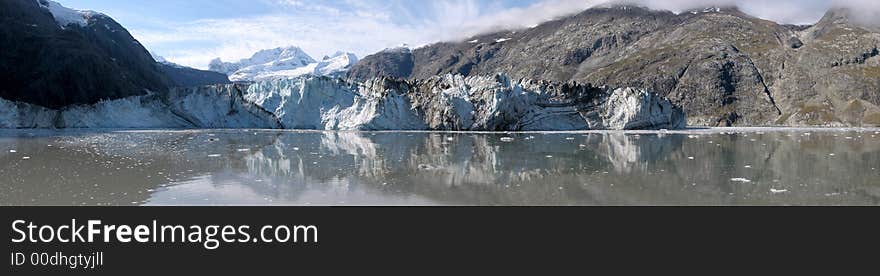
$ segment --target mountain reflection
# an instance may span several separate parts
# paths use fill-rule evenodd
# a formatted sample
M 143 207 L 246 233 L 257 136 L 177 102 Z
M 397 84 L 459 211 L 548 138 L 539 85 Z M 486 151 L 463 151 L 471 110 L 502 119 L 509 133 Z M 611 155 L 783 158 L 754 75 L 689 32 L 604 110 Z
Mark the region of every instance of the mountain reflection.
M 788 205 L 832 205 L 836 204 L 877 205 L 880 201 L 880 174 L 874 166 L 880 163 L 880 138 L 870 132 L 831 132 L 806 135 L 802 132 L 745 133 L 733 134 L 709 133 L 682 134 L 568 133 L 526 133 L 504 134 L 399 132 L 188 131 L 174 132 L 91 132 L 5 133 L 0 140 L 1 205 L 158 205 L 263 204 L 300 205 Z

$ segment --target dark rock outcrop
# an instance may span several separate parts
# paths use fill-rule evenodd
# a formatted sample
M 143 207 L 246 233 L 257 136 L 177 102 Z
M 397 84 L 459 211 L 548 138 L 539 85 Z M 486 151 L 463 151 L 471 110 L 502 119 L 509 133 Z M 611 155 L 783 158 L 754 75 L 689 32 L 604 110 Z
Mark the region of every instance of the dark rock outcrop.
M 2 0 L 0 4 L 0 71 L 0 84 L 0 98 L 56 108 L 74 104 L 90 104 L 105 99 L 113 99 L 143 94 L 147 91 L 166 91 L 172 84 L 145 48 L 121 26 L 111 18 L 102 14 L 91 12 L 82 14 L 85 25 L 58 23 L 47 7 L 55 3 L 44 0 Z
M 412 76 L 414 63 L 413 54 L 409 49 L 403 48 L 388 49 L 361 59 L 358 63 L 349 70 L 347 74 L 348 77 L 360 80 L 364 80 L 377 77 L 407 78 Z
M 221 84 L 228 84 L 232 83 L 229 79 L 227 75 L 220 73 L 211 71 L 199 70 L 194 68 L 186 67 L 170 63 L 159 63 L 162 70 L 172 83 L 172 86 L 177 87 L 190 87 L 210 85 Z

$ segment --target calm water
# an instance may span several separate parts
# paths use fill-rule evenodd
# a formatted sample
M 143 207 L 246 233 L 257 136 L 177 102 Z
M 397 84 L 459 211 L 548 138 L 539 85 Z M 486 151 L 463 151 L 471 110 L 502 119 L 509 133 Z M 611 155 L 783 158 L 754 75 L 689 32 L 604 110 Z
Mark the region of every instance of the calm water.
M 469 133 L 224 131 L 144 131 L 64 132 L 21 130 L 0 130 L 0 205 L 450 205 L 880 205 L 880 134 L 877 129 L 819 130 L 715 129 L 665 133 L 525 133 L 503 134 Z

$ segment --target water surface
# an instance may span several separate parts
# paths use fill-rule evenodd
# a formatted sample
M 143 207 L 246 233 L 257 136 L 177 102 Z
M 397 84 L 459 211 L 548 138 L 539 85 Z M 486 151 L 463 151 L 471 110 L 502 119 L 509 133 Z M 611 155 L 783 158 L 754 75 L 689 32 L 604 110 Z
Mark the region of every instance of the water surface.
M 0 205 L 564 205 L 880 205 L 880 133 L 878 129 L 709 129 L 674 132 L 468 133 L 392 132 L 323 132 L 240 130 L 168 131 L 64 131 L 0 130 Z

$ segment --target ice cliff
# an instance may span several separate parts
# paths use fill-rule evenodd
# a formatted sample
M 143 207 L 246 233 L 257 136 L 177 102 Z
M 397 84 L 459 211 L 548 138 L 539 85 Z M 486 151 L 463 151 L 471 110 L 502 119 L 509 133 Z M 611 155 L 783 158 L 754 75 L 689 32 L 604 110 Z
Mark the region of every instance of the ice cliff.
M 227 128 L 281 128 L 280 124 L 273 115 L 254 104 L 243 100 L 239 86 L 234 85 L 216 85 L 194 88 L 174 89 L 163 95 L 151 94 L 101 102 L 91 105 L 77 105 L 58 110 L 49 109 L 34 105 L 0 99 L 0 128 L 111 128 L 134 129 Z
M 0 127 L 7 128 L 271 128 L 329 130 L 450 130 L 473 131 L 556 131 L 610 129 L 617 130 L 640 129 L 676 129 L 686 127 L 685 113 L 668 100 L 643 90 L 628 88 L 616 89 L 573 83 L 564 84 L 523 79 L 515 81 L 501 74 L 493 76 L 464 77 L 460 75 L 446 75 L 418 81 L 406 81 L 389 78 L 376 78 L 359 83 L 337 78 L 310 76 L 266 81 L 249 84 L 203 86 L 195 88 L 173 89 L 167 94 L 152 94 L 56 110 L 47 109 L 37 106 L 0 100 Z
M 329 130 L 452 130 L 475 131 L 553 131 L 599 129 L 673 129 L 685 127 L 686 119 L 682 110 L 672 105 L 670 101 L 643 90 L 600 88 L 576 84 L 557 84 L 528 80 L 512 80 L 504 75 L 473 77 L 464 77 L 460 75 L 447 75 L 420 81 L 410 82 L 387 78 L 375 78 L 362 83 L 354 83 L 339 79 L 310 76 L 256 83 L 249 87 L 244 97 L 276 115 L 285 128 Z

